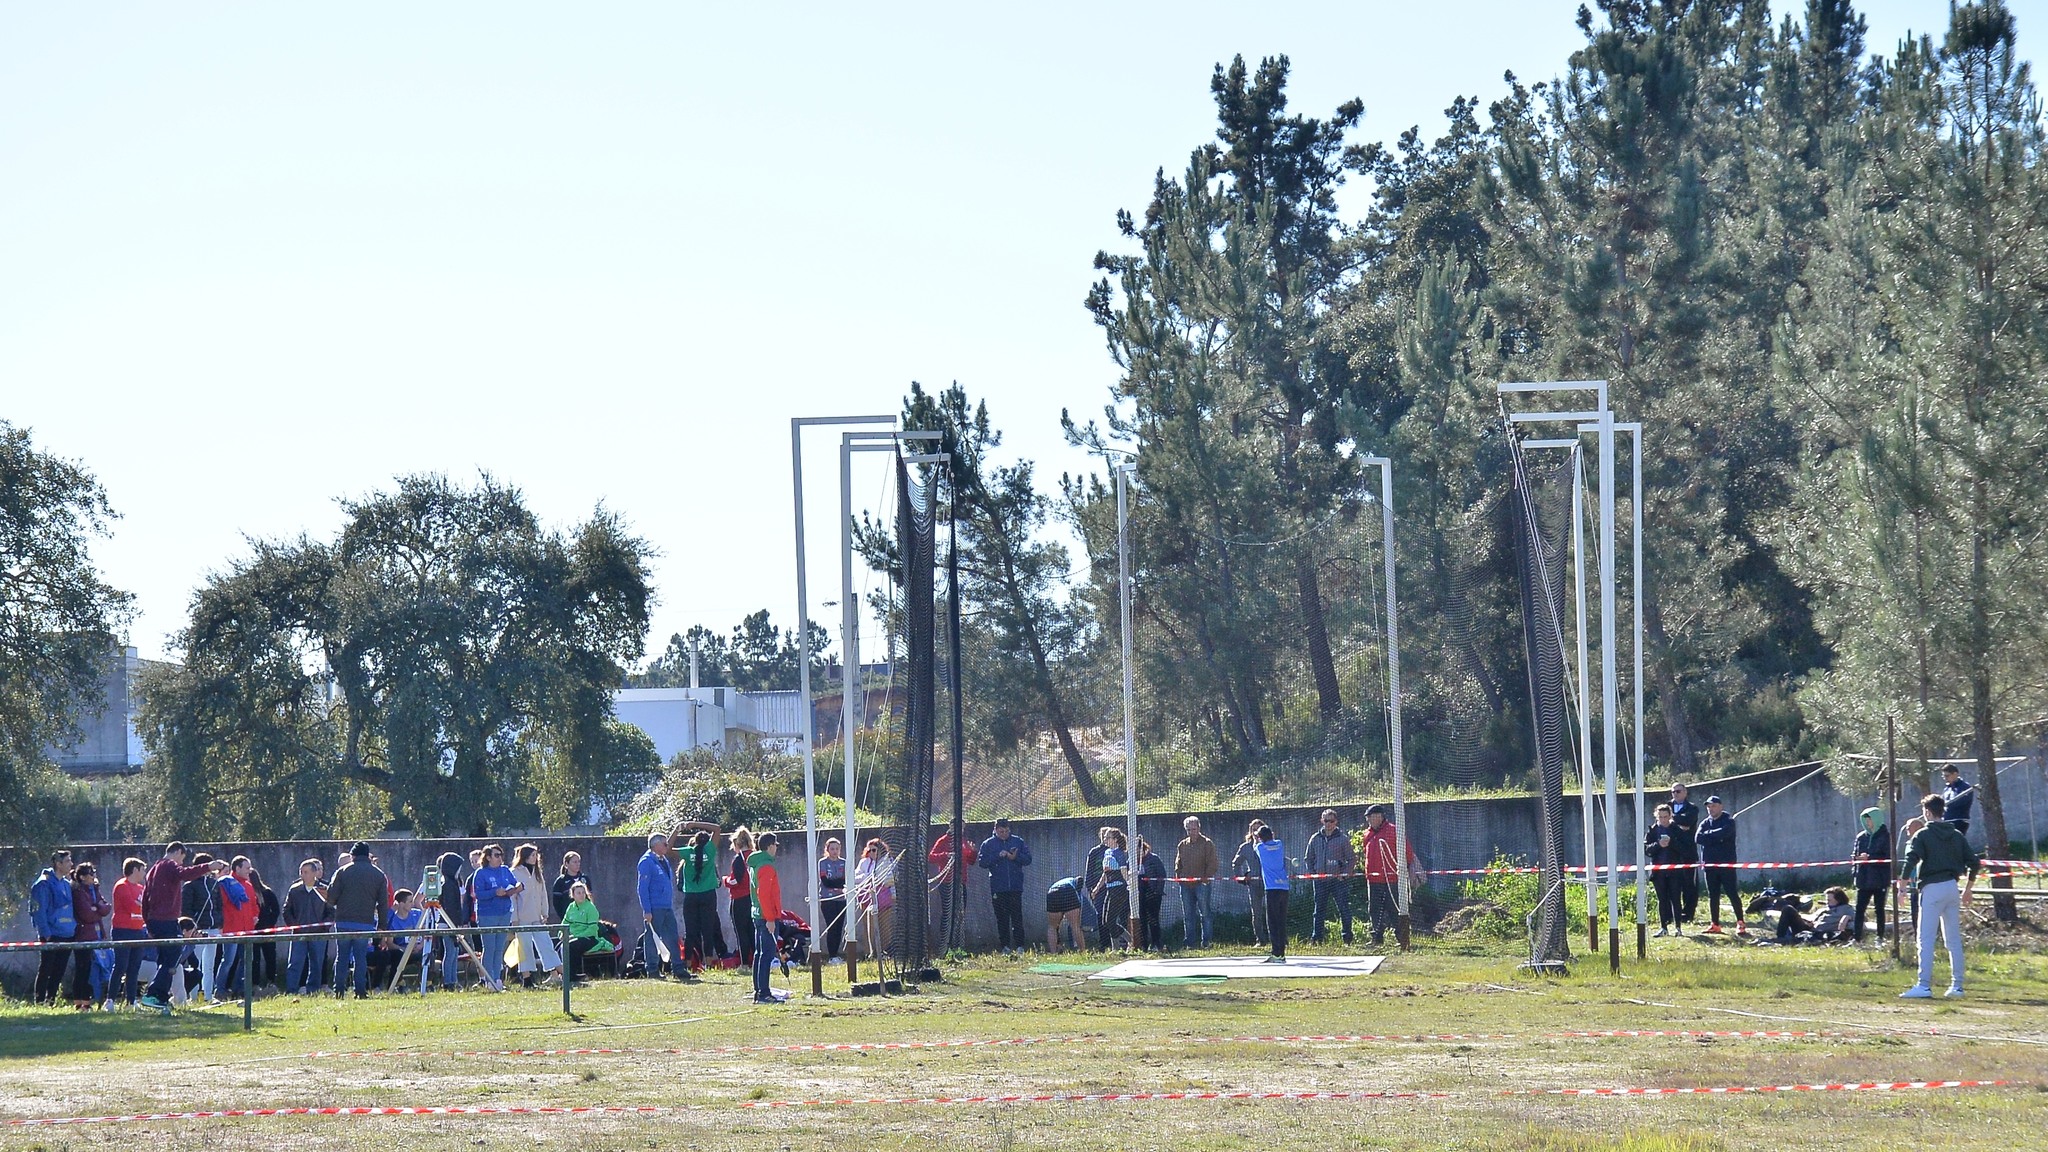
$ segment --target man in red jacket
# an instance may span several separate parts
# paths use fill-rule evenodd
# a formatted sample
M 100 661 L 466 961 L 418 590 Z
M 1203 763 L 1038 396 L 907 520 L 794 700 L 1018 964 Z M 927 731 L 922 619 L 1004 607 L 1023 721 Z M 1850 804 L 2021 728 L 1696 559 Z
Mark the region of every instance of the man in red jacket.
M 1361 849 L 1367 887 L 1371 945 L 1382 946 L 1386 928 L 1396 920 L 1399 885 L 1395 826 L 1387 817 L 1386 806 L 1375 804 L 1367 809 Z M 1407 862 L 1412 868 L 1418 861 L 1411 842 L 1406 845 Z
M 221 878 L 220 888 L 222 904 L 222 935 L 229 937 L 243 936 L 254 929 L 260 906 L 251 877 L 251 864 L 246 856 L 236 856 L 231 863 L 229 874 Z M 217 984 L 224 998 L 240 994 L 241 950 L 252 945 L 248 940 L 237 940 L 224 948 Z
M 210 868 L 205 865 L 185 866 L 186 849 L 182 842 L 168 843 L 163 855 L 149 870 L 145 877 L 143 907 L 145 929 L 151 939 L 178 940 L 181 935 L 178 922 L 183 910 L 183 885 L 204 875 Z M 183 944 L 169 944 L 156 948 L 157 970 L 142 1000 L 144 1006 L 168 1012 L 168 999 L 172 981 L 180 966 L 184 952 Z

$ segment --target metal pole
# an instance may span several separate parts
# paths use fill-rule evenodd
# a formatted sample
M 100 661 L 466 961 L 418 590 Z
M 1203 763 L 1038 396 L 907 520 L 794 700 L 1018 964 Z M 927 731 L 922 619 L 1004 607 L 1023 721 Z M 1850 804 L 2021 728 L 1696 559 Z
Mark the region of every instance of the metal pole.
M 844 852 L 849 864 L 860 857 L 855 836 L 855 810 L 857 743 L 862 697 L 858 631 L 858 607 L 854 596 L 851 485 L 852 433 L 843 434 L 840 453 L 840 477 L 842 677 L 841 740 L 845 829 Z M 858 938 L 854 924 L 858 917 L 848 916 L 842 946 L 849 951 Z M 811 884 L 814 933 L 822 919 L 817 883 Z
M 1593 822 L 1594 779 L 1591 752 L 1591 715 L 1588 678 L 1588 638 L 1586 626 L 1588 612 L 1583 531 L 1583 471 L 1579 445 L 1575 441 L 1569 456 L 1572 472 L 1572 543 L 1577 617 L 1575 627 L 1577 654 L 1577 674 L 1582 813 L 1582 835 L 1586 868 L 1585 877 L 1589 939 L 1589 949 L 1599 951 L 1598 883 L 1595 870 L 1596 856 Z
M 1132 597 L 1130 579 L 1130 551 L 1128 539 L 1128 493 L 1129 473 L 1136 465 L 1128 462 L 1116 465 L 1119 578 L 1123 672 L 1124 746 L 1127 826 L 1126 889 L 1132 895 L 1128 901 L 1128 939 L 1134 948 L 1137 943 L 1138 907 L 1135 878 L 1138 843 L 1138 813 L 1135 780 L 1134 697 L 1132 621 Z
M 1887 712 L 1886 792 L 1889 810 L 1887 828 L 1887 839 L 1895 843 L 1897 838 L 1896 823 L 1898 788 L 1896 752 L 1896 714 Z M 1896 856 L 1888 842 L 1887 849 L 1889 879 L 1887 885 L 1891 914 L 1892 939 L 1891 948 L 1894 961 L 1899 960 L 1901 953 L 1901 941 L 1898 894 L 1899 884 Z
M 957 484 L 959 461 L 949 461 L 949 545 L 947 562 L 949 583 L 948 641 L 952 683 L 950 752 L 952 761 L 953 800 L 951 826 L 952 859 L 949 863 L 952 878 L 949 885 L 946 944 L 949 950 L 965 946 L 962 919 L 964 915 L 964 784 L 963 675 L 960 634 L 962 605 L 957 538 L 959 503 Z
M 1633 706 L 1633 753 L 1636 775 L 1636 839 L 1638 856 L 1637 907 L 1637 925 L 1640 959 L 1646 952 L 1646 903 L 1645 792 L 1646 767 L 1644 726 L 1645 696 L 1643 689 L 1644 666 L 1642 601 L 1643 597 L 1643 516 L 1641 423 L 1622 425 L 1632 435 L 1632 518 Z M 1611 550 L 1611 496 L 1607 500 Z M 1610 789 L 1613 771 L 1610 740 Z
M 241 974 L 242 992 L 243 1026 L 245 1031 L 253 1030 L 253 956 L 255 941 L 253 937 L 242 940 L 238 947 L 238 960 Z M 80 959 L 88 959 L 87 954 L 81 952 Z
M 1400 669 L 1392 465 L 1388 457 L 1367 457 L 1368 463 L 1377 463 L 1381 471 L 1381 490 L 1389 709 L 1390 713 L 1389 746 L 1394 814 L 1394 866 L 1396 877 L 1396 943 L 1405 951 L 1411 944 L 1411 879 L 1408 867 L 1405 810 L 1405 768 L 1403 706 Z

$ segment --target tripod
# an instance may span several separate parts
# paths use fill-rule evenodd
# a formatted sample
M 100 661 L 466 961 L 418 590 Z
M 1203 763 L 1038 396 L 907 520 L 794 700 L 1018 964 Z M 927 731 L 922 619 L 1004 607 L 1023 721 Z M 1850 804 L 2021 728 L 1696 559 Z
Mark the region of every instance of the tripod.
M 388 991 L 396 992 L 416 948 L 421 950 L 420 992 L 424 996 L 428 985 L 434 942 L 439 939 L 449 939 L 455 942 L 461 958 L 471 961 L 482 972 L 481 957 L 470 945 L 466 934 L 440 938 L 415 936 L 408 938 L 406 946 L 399 956 Z M 453 929 L 457 927 L 449 920 L 439 900 L 429 900 L 423 902 L 424 914 L 420 927 L 424 929 Z

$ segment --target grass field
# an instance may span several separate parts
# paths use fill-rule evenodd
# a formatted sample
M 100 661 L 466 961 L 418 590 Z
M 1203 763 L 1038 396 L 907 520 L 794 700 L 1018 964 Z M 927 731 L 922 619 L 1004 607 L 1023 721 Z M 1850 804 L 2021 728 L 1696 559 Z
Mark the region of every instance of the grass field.
M 948 981 L 896 999 L 809 998 L 806 978 L 793 975 L 791 1003 L 755 1009 L 739 974 L 719 974 L 698 986 L 618 981 L 579 990 L 573 1020 L 548 993 L 258 1002 L 254 1033 L 241 1032 L 239 1006 L 159 1017 L 0 1006 L 0 1111 L 7 1119 L 289 1106 L 698 1106 L 659 1114 L 229 1118 L 0 1129 L 0 1147 L 78 1150 L 159 1147 L 247 1149 L 566 1147 L 581 1149 L 1102 1149 L 1402 1148 L 1675 1150 L 1882 1147 L 2031 1148 L 2048 1142 L 2048 949 L 2021 933 L 1972 954 L 1968 1000 L 1898 1001 L 1911 976 L 1875 951 L 1764 949 L 1689 940 L 1654 940 L 1651 960 L 1610 978 L 1603 960 L 1582 958 L 1564 978 L 1520 976 L 1511 957 L 1480 946 L 1432 942 L 1390 959 L 1373 978 L 1106 989 L 1073 973 L 1032 973 L 1031 961 L 984 959 L 949 970 Z M 766 1102 L 1011 1094 L 1193 1091 L 1441 1092 L 1441 1098 L 956 1104 L 852 1103 L 766 1108 Z M 2012 1088 L 1598 1099 L 1503 1093 L 1586 1087 L 1716 1087 L 1934 1079 L 2013 1080 Z M 719 1047 L 1015 1038 L 1070 1039 L 1078 1043 L 861 1051 L 713 1051 Z M 1815 1038 L 1569 1037 L 1567 1031 L 1614 1030 L 1825 1031 Z M 1481 1033 L 1487 1037 L 1274 1042 L 1253 1037 L 1346 1034 L 1407 1037 Z M 604 1055 L 485 1055 L 487 1049 L 624 1048 Z

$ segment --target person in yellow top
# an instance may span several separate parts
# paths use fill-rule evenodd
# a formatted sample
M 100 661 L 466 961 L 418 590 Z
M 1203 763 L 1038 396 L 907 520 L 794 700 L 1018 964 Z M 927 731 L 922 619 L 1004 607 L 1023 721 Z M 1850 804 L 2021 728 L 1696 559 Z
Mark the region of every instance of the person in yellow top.
M 592 898 L 587 883 L 577 880 L 570 887 L 570 903 L 565 910 L 562 921 L 567 935 L 566 950 L 571 984 L 585 980 L 584 958 L 589 955 L 606 955 L 614 951 L 610 942 L 604 935 L 599 911 Z

